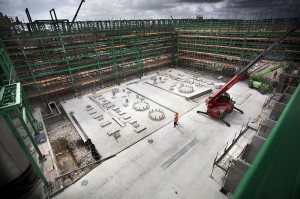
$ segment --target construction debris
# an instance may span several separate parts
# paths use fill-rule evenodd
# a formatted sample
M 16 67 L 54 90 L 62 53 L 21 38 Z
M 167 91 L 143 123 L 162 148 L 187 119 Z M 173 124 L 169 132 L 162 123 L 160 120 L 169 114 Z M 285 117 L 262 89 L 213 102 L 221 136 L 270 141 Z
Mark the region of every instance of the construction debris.
M 70 121 L 66 121 L 63 125 L 54 129 L 48 133 L 49 138 L 56 160 L 59 171 L 61 175 L 77 169 L 86 165 L 93 163 L 95 161 L 91 153 L 89 148 L 85 146 L 81 138 L 76 130 Z M 76 180 L 82 176 L 91 169 L 90 168 L 86 168 L 79 171 L 68 175 L 63 178 L 64 186 L 68 186 L 72 184 Z M 48 169 L 51 171 L 51 168 Z

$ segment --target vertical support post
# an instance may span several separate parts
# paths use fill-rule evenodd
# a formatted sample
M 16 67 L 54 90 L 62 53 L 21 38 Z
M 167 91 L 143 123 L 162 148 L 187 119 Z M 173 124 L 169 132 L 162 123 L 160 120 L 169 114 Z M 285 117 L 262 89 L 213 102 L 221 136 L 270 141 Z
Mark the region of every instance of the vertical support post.
M 120 85 L 119 75 L 117 62 L 116 57 L 116 53 L 114 44 L 114 40 L 112 38 L 111 40 L 111 46 L 112 50 L 111 48 L 112 54 L 113 64 L 113 68 L 115 79 L 115 83 L 118 85 Z
M 27 54 L 25 52 L 24 47 L 21 42 L 19 38 L 17 38 L 18 43 L 21 49 L 23 55 L 26 61 L 26 63 L 29 69 L 32 79 L 33 81 L 34 79 L 35 85 L 35 86 L 40 96 L 42 101 L 45 101 L 44 97 L 41 96 L 43 96 L 42 94 L 44 93 L 43 89 L 40 85 L 36 80 L 35 74 L 34 74 L 32 66 L 30 62 L 27 57 Z
M 52 186 L 51 182 L 48 182 L 47 180 L 40 169 L 26 145 L 23 140 L 19 134 L 10 117 L 7 112 L 4 112 L 3 115 L 4 118 L 7 123 L 11 129 L 13 133 L 19 144 L 23 150 L 25 154 L 28 158 L 35 171 L 44 184 L 46 188 L 50 188 Z
M 30 140 L 34 147 L 39 157 L 40 162 L 41 161 L 44 161 L 45 159 L 41 153 L 35 141 L 32 136 L 30 131 L 27 126 L 27 125 L 23 119 L 21 114 L 20 113 L 18 109 L 17 111 L 17 116 L 23 127 Z
M 225 147 L 224 152 L 227 150 L 228 142 L 227 142 Z
M 35 119 L 32 114 L 28 111 L 27 112 L 26 108 L 24 108 L 25 110 L 26 117 L 28 118 L 30 119 L 28 119 L 36 135 L 37 134 L 39 133 L 34 124 Z
M 30 117 L 31 115 L 33 119 L 32 113 L 31 113 L 33 110 L 32 106 L 31 106 L 29 101 L 22 86 L 21 87 L 21 91 L 22 101 L 25 106 L 28 110 L 30 114 Z
M 208 176 L 213 179 L 213 175 L 212 177 L 214 169 L 218 155 L 218 153 L 217 153 L 215 158 L 213 164 L 211 172 L 212 173 Z
M 125 69 L 124 65 L 122 65 L 122 70 L 123 76 L 123 80 L 126 80 Z

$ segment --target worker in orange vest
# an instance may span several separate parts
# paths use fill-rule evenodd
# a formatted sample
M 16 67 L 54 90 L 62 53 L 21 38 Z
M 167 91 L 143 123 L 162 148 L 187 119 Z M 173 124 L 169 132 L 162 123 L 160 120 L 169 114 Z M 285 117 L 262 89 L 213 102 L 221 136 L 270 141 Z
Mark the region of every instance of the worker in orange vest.
M 178 119 L 179 115 L 178 112 L 176 112 L 174 118 L 174 126 L 175 128 L 178 124 Z

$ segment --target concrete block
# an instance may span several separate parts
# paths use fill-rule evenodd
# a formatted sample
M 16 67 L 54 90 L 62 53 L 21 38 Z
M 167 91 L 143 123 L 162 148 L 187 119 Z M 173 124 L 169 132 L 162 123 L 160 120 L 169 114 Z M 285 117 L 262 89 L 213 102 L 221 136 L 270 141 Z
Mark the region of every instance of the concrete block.
M 108 129 L 107 134 L 110 136 L 120 131 L 119 129 L 113 128 L 109 130 Z
M 120 112 L 119 113 L 120 116 L 126 114 L 126 112 L 122 111 Z
M 145 130 L 147 128 L 145 127 L 139 126 L 141 127 L 139 127 L 133 130 L 137 133 L 139 133 Z
M 111 109 L 117 113 L 120 113 L 121 111 L 118 107 L 114 107 L 116 108 Z
M 101 127 L 104 127 L 110 124 L 111 124 L 111 122 L 106 120 L 107 121 L 104 121 L 101 123 L 100 124 Z
M 132 120 L 128 122 L 131 124 L 132 124 L 138 121 L 136 121 L 136 120 Z
M 88 112 L 90 113 L 88 114 L 92 115 L 98 112 L 94 110 L 92 110 Z
M 86 111 L 90 111 L 93 110 L 93 107 L 88 107 L 90 108 L 86 108 Z
M 115 106 L 114 104 L 110 104 L 105 107 L 107 108 L 111 108 Z
M 129 115 L 125 116 L 122 118 L 126 120 L 132 117 Z
M 102 104 L 105 105 L 106 105 L 112 102 L 108 101 L 105 101 L 104 103 L 104 100 Z
M 192 93 L 186 94 L 186 99 L 190 100 L 194 99 L 198 97 L 200 97 L 207 94 L 212 92 L 212 89 L 211 89 L 207 87 L 199 90 L 197 90 Z
M 101 115 L 103 114 L 98 113 L 93 115 L 93 119 L 96 119 L 104 115 Z

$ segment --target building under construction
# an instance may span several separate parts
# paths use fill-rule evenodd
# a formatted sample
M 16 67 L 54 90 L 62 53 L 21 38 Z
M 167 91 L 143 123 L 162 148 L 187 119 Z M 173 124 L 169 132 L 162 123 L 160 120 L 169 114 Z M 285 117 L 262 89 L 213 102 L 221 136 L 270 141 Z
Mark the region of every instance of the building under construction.
M 259 19 L 255 20 L 229 19 L 166 19 L 144 20 L 71 21 L 54 17 L 50 20 L 32 20 L 27 9 L 28 23 L 22 23 L 6 17 L 1 17 L 0 28 L 0 81 L 1 89 L 0 96 L 1 128 L 0 132 L 1 195 L 17 198 L 189 198 L 252 198 L 270 197 L 295 198 L 299 196 L 299 173 L 300 160 L 297 154 L 300 127 L 298 123 L 300 94 L 299 82 L 300 74 L 300 28 L 296 29 L 287 36 L 272 50 L 258 60 L 243 78 L 228 91 L 236 107 L 243 110 L 244 115 L 235 110 L 220 120 L 197 112 L 206 110 L 205 99 L 214 94 L 234 76 L 284 34 L 299 24 L 300 18 Z M 263 95 L 258 90 L 248 87 L 248 76 L 281 64 L 285 66 L 276 70 L 278 74 L 264 73 L 264 77 L 270 80 L 268 93 Z M 173 115 L 179 112 L 179 126 L 174 128 Z M 230 127 L 226 126 L 221 120 L 226 120 Z

